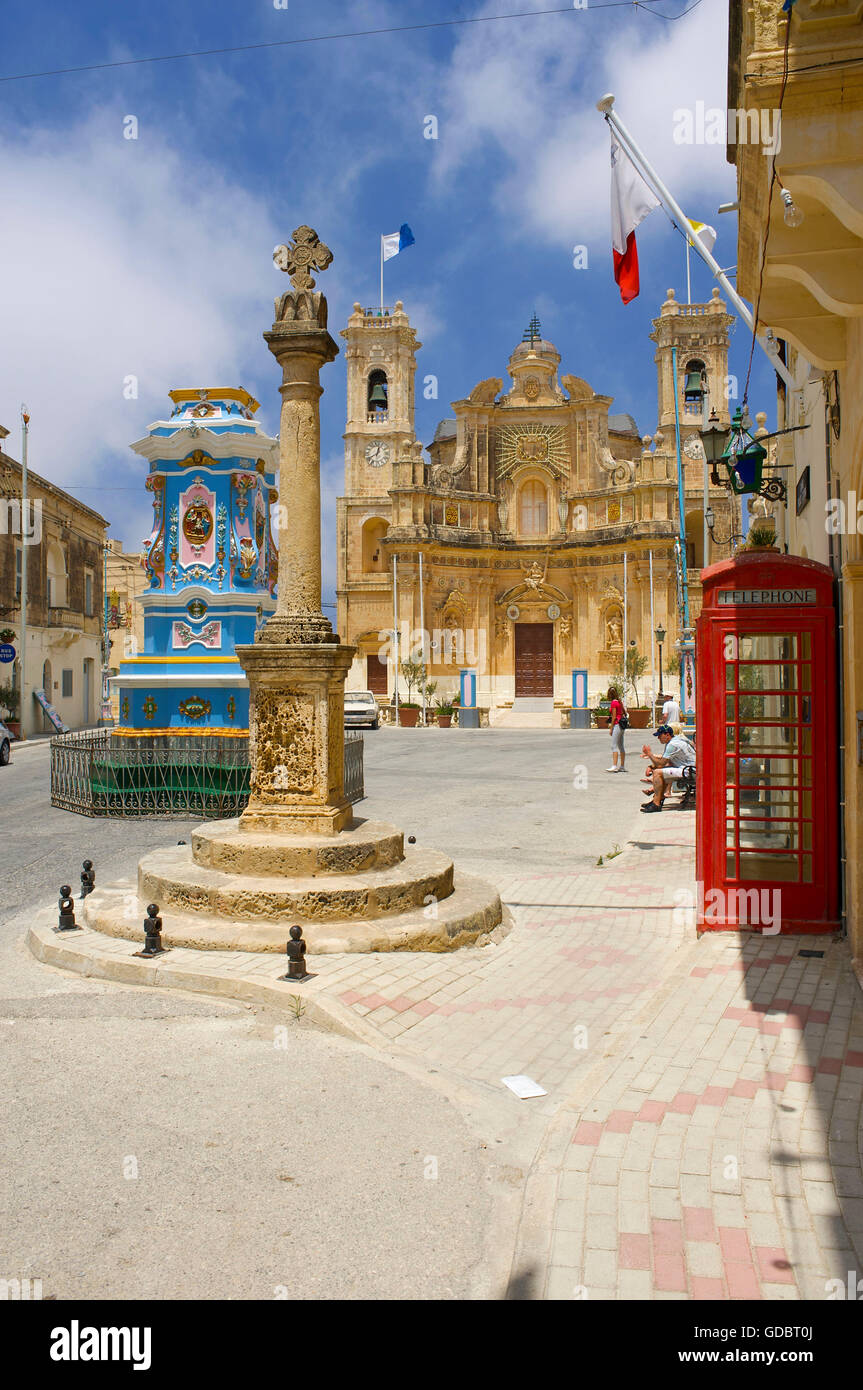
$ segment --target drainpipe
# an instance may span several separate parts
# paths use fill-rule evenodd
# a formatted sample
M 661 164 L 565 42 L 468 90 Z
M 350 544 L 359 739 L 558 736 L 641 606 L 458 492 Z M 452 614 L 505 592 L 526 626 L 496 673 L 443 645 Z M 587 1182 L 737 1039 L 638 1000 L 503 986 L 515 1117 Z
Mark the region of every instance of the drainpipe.
M 841 932 L 843 938 L 847 938 L 847 858 L 845 753 L 846 749 L 844 716 L 846 699 L 844 684 L 844 593 L 842 543 L 842 532 L 829 533 L 829 548 L 830 564 L 836 578 L 837 598 L 837 669 L 838 709 L 836 713 L 838 730 L 839 837 L 840 863 L 840 910 Z M 831 423 L 825 388 L 825 454 L 828 498 L 834 497 L 834 481 L 832 471 L 832 460 Z

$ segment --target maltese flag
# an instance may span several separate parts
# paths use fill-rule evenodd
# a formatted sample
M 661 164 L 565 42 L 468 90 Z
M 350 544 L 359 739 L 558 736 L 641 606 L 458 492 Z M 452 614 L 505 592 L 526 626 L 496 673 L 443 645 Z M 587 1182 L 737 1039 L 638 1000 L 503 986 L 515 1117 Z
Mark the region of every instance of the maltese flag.
M 611 137 L 611 220 L 614 274 L 624 304 L 628 303 L 639 294 L 639 274 L 635 230 L 647 215 L 660 204 L 612 132 Z

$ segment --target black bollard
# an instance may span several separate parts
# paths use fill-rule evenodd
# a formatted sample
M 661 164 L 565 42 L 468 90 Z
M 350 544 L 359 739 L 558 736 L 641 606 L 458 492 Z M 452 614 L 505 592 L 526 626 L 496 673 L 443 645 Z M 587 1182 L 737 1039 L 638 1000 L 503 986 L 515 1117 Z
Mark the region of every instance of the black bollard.
M 416 837 L 412 835 L 411 835 L 409 836 L 408 837 L 408 843 L 412 845 L 416 843 Z
M 306 944 L 302 936 L 302 929 L 299 925 L 295 925 L 290 928 L 290 939 L 286 946 L 286 953 L 289 964 L 287 974 L 281 977 L 284 980 L 292 982 L 302 982 L 315 977 L 306 971 L 306 961 L 305 956 Z
M 147 916 L 144 922 L 145 941 L 144 950 L 133 953 L 140 958 L 151 958 L 166 952 L 161 943 L 162 920 L 159 914 L 159 908 L 157 904 L 150 904 L 147 909 Z
M 95 887 L 95 869 L 91 860 L 87 859 L 83 861 L 82 870 L 80 877 L 81 881 L 81 900 L 92 893 Z
M 81 930 L 76 923 L 70 885 L 62 885 L 60 889 L 59 904 L 59 915 L 57 931 Z

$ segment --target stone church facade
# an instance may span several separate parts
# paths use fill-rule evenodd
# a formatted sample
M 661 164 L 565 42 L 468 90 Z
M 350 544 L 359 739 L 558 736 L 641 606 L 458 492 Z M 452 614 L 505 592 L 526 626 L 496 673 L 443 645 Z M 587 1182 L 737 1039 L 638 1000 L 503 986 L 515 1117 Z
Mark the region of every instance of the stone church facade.
M 658 428 L 641 438 L 632 416 L 610 413 L 611 401 L 580 376 L 560 375 L 561 357 L 534 321 L 508 359 L 508 387 L 498 376 L 481 380 L 442 420 L 425 452 L 414 431 L 416 355 L 421 346 L 401 302 L 383 313 L 356 305 L 342 336 L 347 343 L 348 415 L 345 436 L 345 495 L 338 500 L 338 632 L 357 650 L 346 688 L 374 690 L 382 702 L 393 696 L 397 661 L 423 658 L 440 697 L 457 692 L 459 669 L 476 669 L 478 702 L 496 723 L 509 709 L 551 710 L 572 704 L 572 669 L 586 669 L 591 703 L 603 693 L 632 641 L 649 662 L 640 696 L 650 691 L 655 626 L 666 628 L 666 654 L 681 634 L 677 479 L 672 349 L 676 346 L 691 620 L 699 613 L 703 542 L 704 468 L 698 428 L 711 406 L 728 428 L 727 356 L 731 318 L 716 289 L 708 304 L 680 305 L 670 290 L 652 332 L 658 376 Z M 740 529 L 739 515 L 726 491 L 709 487 L 718 542 Z M 707 564 L 730 554 L 730 545 L 710 542 Z

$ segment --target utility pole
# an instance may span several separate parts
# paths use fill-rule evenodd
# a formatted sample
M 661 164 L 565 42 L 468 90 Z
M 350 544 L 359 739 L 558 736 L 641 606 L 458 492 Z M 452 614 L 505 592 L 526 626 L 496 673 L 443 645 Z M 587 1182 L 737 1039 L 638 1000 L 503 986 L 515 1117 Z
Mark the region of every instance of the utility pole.
M 22 741 L 26 741 L 27 735 L 26 725 L 29 709 L 27 698 L 27 647 L 28 633 L 27 629 L 28 575 L 28 441 L 30 416 L 25 405 L 21 404 L 22 456 L 22 487 L 21 510 L 22 561 L 21 580 L 21 629 L 19 663 L 20 691 L 20 733 Z

